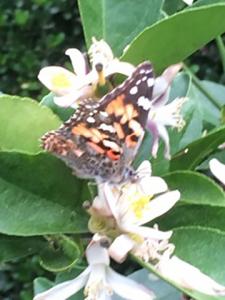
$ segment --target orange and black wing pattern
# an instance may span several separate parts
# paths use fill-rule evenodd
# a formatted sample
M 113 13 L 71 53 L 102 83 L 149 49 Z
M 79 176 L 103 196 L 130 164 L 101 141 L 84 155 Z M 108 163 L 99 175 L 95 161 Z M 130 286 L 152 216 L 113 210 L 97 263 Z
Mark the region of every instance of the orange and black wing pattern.
M 99 101 L 91 99 L 84 100 L 79 106 L 74 115 L 57 130 L 50 132 L 43 136 L 42 141 L 44 149 L 52 153 L 67 163 L 74 171 L 79 176 L 85 178 L 93 178 L 101 181 L 110 180 L 119 182 L 123 176 L 125 168 L 131 164 L 144 133 L 144 129 L 149 110 L 151 106 L 151 100 L 154 81 L 152 68 L 150 63 L 146 62 L 138 66 L 131 77 L 108 94 Z

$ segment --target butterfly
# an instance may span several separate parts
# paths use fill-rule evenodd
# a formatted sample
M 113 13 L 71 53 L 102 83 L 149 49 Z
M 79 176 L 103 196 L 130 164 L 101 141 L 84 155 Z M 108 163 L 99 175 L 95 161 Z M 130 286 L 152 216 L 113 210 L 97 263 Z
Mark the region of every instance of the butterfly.
M 103 182 L 108 181 L 114 183 L 122 182 L 128 179 L 133 172 L 131 166 L 144 135 L 144 130 L 150 108 L 154 81 L 152 65 L 148 62 L 144 62 L 137 67 L 131 76 L 109 93 L 104 96 L 101 100 L 87 99 L 82 102 L 76 110 L 74 115 L 57 130 L 46 133 L 42 138 L 42 147 L 65 162 L 74 172 L 78 177 L 85 178 L 94 179 L 98 182 Z

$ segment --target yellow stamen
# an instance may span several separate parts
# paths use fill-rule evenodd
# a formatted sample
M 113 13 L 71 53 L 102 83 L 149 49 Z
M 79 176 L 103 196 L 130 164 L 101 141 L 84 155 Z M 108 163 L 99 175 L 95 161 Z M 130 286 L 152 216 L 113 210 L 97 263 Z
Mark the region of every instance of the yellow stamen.
M 104 73 L 105 72 L 102 71 L 98 72 L 98 82 L 99 86 L 104 86 L 106 84 L 106 80 L 104 74 Z
M 131 234 L 128 234 L 130 238 L 139 244 L 143 243 L 144 241 L 143 237 L 140 236 L 140 235 L 132 233 L 133 234 L 129 233 Z
M 59 73 L 55 75 L 52 79 L 52 84 L 54 87 L 61 88 L 69 88 L 71 85 L 71 83 L 67 76 L 63 73 Z
M 149 202 L 150 198 L 149 196 L 141 196 L 141 197 L 139 196 L 138 198 L 134 196 L 134 199 L 132 204 L 132 208 L 135 214 L 136 218 L 141 219 L 143 214 L 144 209 L 145 209 Z

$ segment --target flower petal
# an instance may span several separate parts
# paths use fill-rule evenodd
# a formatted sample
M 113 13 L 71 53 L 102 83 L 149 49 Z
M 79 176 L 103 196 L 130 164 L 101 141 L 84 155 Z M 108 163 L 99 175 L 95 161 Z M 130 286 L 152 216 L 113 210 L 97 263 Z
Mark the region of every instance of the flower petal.
M 78 277 L 72 280 L 61 283 L 50 289 L 44 292 L 40 293 L 35 296 L 33 300 L 65 300 L 69 298 L 71 296 L 76 293 L 86 284 L 90 271 L 90 267 L 87 267 Z
M 164 153 L 165 158 L 169 160 L 171 158 L 170 153 L 170 148 L 169 137 L 166 127 L 162 125 L 158 125 L 159 136 L 161 137 L 164 142 L 164 148 L 165 146 Z
M 153 99 L 152 102 L 155 108 L 156 107 L 161 106 L 165 104 L 166 104 L 169 99 L 170 88 L 169 87 L 168 83 L 165 78 L 162 77 L 164 76 L 160 76 L 155 79 L 155 83 L 154 85 L 152 99 Z
M 116 261 L 119 263 L 121 263 L 126 259 L 128 252 L 132 249 L 135 244 L 135 242 L 126 235 L 124 233 L 116 238 L 110 246 L 108 250 L 110 257 L 111 257 Z
M 180 198 L 180 192 L 177 190 L 173 191 L 171 191 L 163 194 L 155 198 L 149 202 L 148 207 L 146 207 L 143 213 L 143 215 L 141 219 L 138 223 L 140 225 L 144 224 L 151 221 L 167 212 L 168 211 L 173 207 Z
M 193 4 L 193 0 L 183 0 L 183 2 L 190 6 Z
M 145 177 L 140 180 L 139 185 L 144 194 L 149 195 L 153 195 L 167 191 L 168 187 L 166 183 L 162 178 L 158 177 L 151 176 L 153 177 Z
M 71 61 L 74 71 L 75 72 L 77 76 L 83 76 L 87 73 L 86 62 L 84 56 L 78 49 L 74 48 L 69 48 L 71 49 L 67 49 L 65 53 L 67 55 L 70 57 Z
M 135 67 L 131 64 L 126 62 L 122 62 L 116 59 L 114 59 L 114 60 L 110 62 L 106 68 L 105 73 L 105 75 L 106 77 L 112 75 L 116 73 L 119 73 L 129 77 L 130 76 L 131 76 L 135 69 Z
M 161 76 L 166 80 L 169 85 L 171 84 L 175 77 L 182 67 L 184 65 L 181 63 L 176 64 L 172 65 L 165 69 L 162 75 Z
M 225 295 L 225 287 L 219 284 L 208 276 L 203 273 L 197 268 L 173 255 L 172 259 L 161 261 L 158 265 L 157 270 L 164 276 L 180 285 L 185 288 L 198 291 L 205 294 L 217 296 L 220 295 Z
M 41 69 L 39 73 L 38 78 L 48 89 L 52 91 L 58 95 L 64 95 L 70 92 L 74 87 L 77 83 L 77 76 L 71 72 L 62 67 L 54 66 L 48 66 L 50 67 L 45 67 Z
M 146 126 L 147 130 L 151 133 L 152 137 L 152 146 L 151 153 L 154 159 L 155 158 L 157 157 L 157 154 L 159 146 L 159 134 L 158 130 L 157 125 L 154 121 L 148 118 L 148 120 Z
M 78 89 L 72 90 L 68 93 L 63 96 L 54 96 L 54 100 L 55 104 L 61 107 L 67 107 L 71 106 L 75 108 L 76 108 L 79 101 L 90 97 L 93 95 L 93 90 L 91 86 L 87 86 L 80 89 Z
M 167 103 L 169 99 L 170 87 L 171 84 L 173 80 L 179 71 L 182 67 L 182 64 L 180 63 L 178 64 L 172 65 L 167 68 L 163 73 L 162 75 L 156 78 L 154 87 L 153 92 L 153 103 L 154 107 L 162 106 L 163 105 Z
M 211 171 L 215 177 L 225 185 L 225 165 L 223 164 L 218 160 L 214 158 L 210 160 L 209 165 Z
M 88 262 L 90 266 L 92 266 L 96 264 L 100 264 L 109 265 L 109 261 L 110 261 L 107 249 L 100 246 L 99 242 L 96 242 L 92 240 L 86 250 L 86 257 Z
M 148 160 L 144 160 L 139 166 L 140 167 L 138 167 L 136 172 L 137 172 L 139 177 L 146 176 L 151 176 L 152 171 L 151 164 Z
M 168 231 L 164 232 L 157 229 L 145 226 L 138 226 L 132 225 L 128 226 L 128 224 L 126 228 L 124 225 L 123 230 L 140 236 L 144 238 L 146 238 L 158 240 L 167 240 L 171 237 L 172 233 L 172 231 Z
M 110 268 L 108 268 L 107 271 L 107 280 L 111 287 L 112 287 L 116 294 L 126 299 L 131 300 L 135 300 L 139 299 L 144 300 L 149 300 L 154 299 L 154 295 L 152 291 L 149 290 L 142 285 L 134 281 L 133 280 L 119 274 Z

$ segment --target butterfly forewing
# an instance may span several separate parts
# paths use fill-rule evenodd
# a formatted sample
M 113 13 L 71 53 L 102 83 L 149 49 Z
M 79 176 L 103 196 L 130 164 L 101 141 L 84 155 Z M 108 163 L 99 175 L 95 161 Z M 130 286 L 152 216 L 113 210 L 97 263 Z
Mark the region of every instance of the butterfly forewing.
M 79 176 L 85 178 L 94 178 L 101 181 L 108 181 L 118 182 L 123 180 L 126 168 L 130 166 L 143 137 L 145 124 L 151 104 L 152 91 L 153 87 L 153 71 L 150 63 L 146 62 L 138 66 L 130 78 L 104 97 L 99 101 L 87 99 L 79 106 L 74 115 L 57 130 L 46 134 L 43 138 L 43 147 L 47 150 L 66 162 L 75 172 Z

